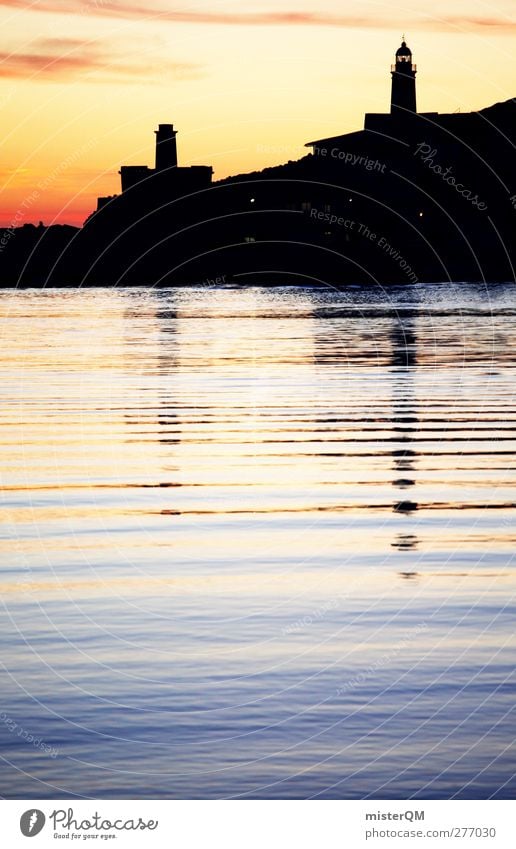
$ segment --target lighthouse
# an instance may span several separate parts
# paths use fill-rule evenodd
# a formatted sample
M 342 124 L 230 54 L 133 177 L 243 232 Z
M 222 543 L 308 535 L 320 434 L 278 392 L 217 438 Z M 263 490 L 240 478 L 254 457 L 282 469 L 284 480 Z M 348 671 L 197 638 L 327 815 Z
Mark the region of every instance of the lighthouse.
M 395 64 L 391 66 L 392 85 L 391 102 L 391 116 L 402 118 L 409 113 L 416 113 L 416 80 L 417 66 L 412 63 L 412 53 L 403 37 L 402 43 L 396 52 L 395 60 Z

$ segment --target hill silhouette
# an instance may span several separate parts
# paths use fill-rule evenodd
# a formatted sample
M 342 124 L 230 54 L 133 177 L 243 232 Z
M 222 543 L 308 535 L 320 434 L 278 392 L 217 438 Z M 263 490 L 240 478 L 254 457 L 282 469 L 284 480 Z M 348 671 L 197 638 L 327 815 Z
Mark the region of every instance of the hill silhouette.
M 168 123 L 157 129 L 156 167 L 134 166 L 121 168 L 122 192 L 109 198 L 99 198 L 98 207 L 80 229 L 63 227 L 31 228 L 0 232 L 0 270 L 2 285 L 176 285 L 214 281 L 218 278 L 239 283 L 306 282 L 337 285 L 353 282 L 408 282 L 442 280 L 514 280 L 516 179 L 515 167 L 516 105 L 514 98 L 470 114 L 415 113 L 415 70 L 404 42 L 394 65 L 391 113 L 366 116 L 364 130 L 307 143 L 311 152 L 298 160 L 213 182 L 211 166 L 181 167 L 177 164 L 176 130 Z M 400 67 L 414 90 L 395 90 Z M 404 108 L 401 101 L 406 94 L 410 108 Z

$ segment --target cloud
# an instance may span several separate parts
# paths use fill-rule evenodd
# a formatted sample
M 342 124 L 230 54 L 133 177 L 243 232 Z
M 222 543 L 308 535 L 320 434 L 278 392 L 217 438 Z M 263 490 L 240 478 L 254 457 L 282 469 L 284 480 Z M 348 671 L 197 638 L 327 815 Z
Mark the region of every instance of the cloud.
M 404 15 L 397 21 L 391 17 L 382 18 L 375 15 L 334 15 L 321 11 L 287 11 L 241 12 L 235 11 L 209 12 L 198 10 L 172 9 L 157 5 L 143 5 L 122 0 L 42 0 L 0 0 L 0 6 L 16 9 L 74 15 L 102 16 L 116 18 L 169 21 L 175 23 L 247 26 L 322 26 L 348 28 L 392 29 L 395 25 L 416 30 L 445 30 L 505 32 L 516 29 L 516 21 L 508 17 L 482 17 L 416 14 L 411 19 Z
M 103 82 L 113 80 L 131 82 L 138 82 L 144 77 L 197 78 L 202 75 L 202 65 L 187 63 L 177 63 L 152 60 L 141 62 L 128 62 L 125 55 L 123 59 L 98 45 L 76 39 L 42 39 L 35 40 L 30 51 L 19 53 L 0 51 L 0 78 L 31 78 L 35 80 L 82 79 Z
M 47 12 L 70 15 L 91 15 L 143 19 L 157 19 L 180 23 L 240 25 L 318 25 L 358 27 L 376 25 L 377 19 L 362 16 L 336 16 L 319 12 L 276 11 L 258 12 L 210 12 L 180 9 L 168 9 L 161 6 L 141 5 L 128 2 L 112 0 L 37 0 L 33 3 L 26 0 L 0 0 L 0 6 L 33 11 Z M 392 24 L 386 20 L 384 26 Z
M 248 26 L 281 25 L 289 25 L 293 26 L 306 25 L 357 27 L 371 26 L 371 19 L 363 16 L 336 16 L 319 12 L 274 11 L 270 12 L 209 12 L 189 10 L 168 10 L 160 7 L 142 6 L 129 3 L 115 3 L 102 0 L 84 0 L 83 7 L 87 6 L 89 10 L 114 16 L 137 18 L 158 18 L 162 20 L 178 23 L 208 24 Z
M 476 18 L 465 16 L 451 16 L 440 18 L 430 18 L 419 28 L 438 30 L 440 31 L 453 29 L 465 32 L 484 32 L 488 29 L 492 34 L 496 30 L 500 34 L 512 32 L 516 29 L 516 21 L 508 18 Z

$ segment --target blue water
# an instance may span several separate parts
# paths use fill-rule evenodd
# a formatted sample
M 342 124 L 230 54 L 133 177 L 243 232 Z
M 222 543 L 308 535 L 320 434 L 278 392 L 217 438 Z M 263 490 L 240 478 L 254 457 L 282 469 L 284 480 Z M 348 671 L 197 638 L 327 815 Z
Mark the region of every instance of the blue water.
M 330 289 L 244 289 L 3 291 L 0 295 L 2 345 L 0 427 L 2 481 L 1 608 L 0 794 L 7 798 L 515 798 L 515 571 L 516 291 L 514 286 L 419 286 Z

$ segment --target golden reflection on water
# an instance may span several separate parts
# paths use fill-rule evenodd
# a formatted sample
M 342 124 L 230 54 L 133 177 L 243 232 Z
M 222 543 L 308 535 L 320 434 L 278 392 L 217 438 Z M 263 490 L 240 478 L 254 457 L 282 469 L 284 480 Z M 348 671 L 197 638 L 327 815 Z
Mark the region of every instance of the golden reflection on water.
M 4 528 L 0 541 L 7 678 L 6 698 L 11 710 L 61 742 L 59 768 L 4 739 L 10 762 L 8 792 L 46 793 L 42 781 L 66 794 L 90 787 L 89 795 L 286 796 L 416 793 L 428 780 L 437 796 L 466 780 L 441 747 L 397 783 L 394 776 L 441 740 L 455 733 L 462 752 L 486 735 L 465 769 L 481 796 L 494 792 L 512 775 L 503 749 L 511 728 L 509 692 L 504 689 L 513 637 L 514 549 L 514 361 L 516 318 L 512 288 L 413 287 L 396 290 L 125 290 L 3 292 L 0 303 L 3 348 L 0 423 Z M 400 749 L 378 770 L 361 738 L 376 729 L 378 753 Z M 132 741 L 130 762 L 115 740 L 114 724 Z M 145 721 L 146 704 L 162 704 L 164 723 Z M 215 745 L 221 736 L 251 737 L 249 747 Z M 481 772 L 491 751 L 500 752 L 496 771 Z M 486 697 L 496 726 L 475 712 Z M 174 768 L 144 746 L 159 742 Z M 434 726 L 415 734 L 422 716 L 436 715 Z M 152 778 L 142 784 L 134 769 L 134 758 Z M 461 683 L 464 722 L 453 703 Z M 127 684 L 127 678 L 149 681 L 146 690 Z M 407 727 L 416 735 L 408 748 L 403 744 Z M 347 781 L 354 769 L 363 775 L 359 782 Z M 214 720 L 199 720 L 200 705 Z M 168 780 L 173 770 L 191 779 Z M 99 751 L 98 734 L 110 743 Z M 181 717 L 177 732 L 169 716 Z

